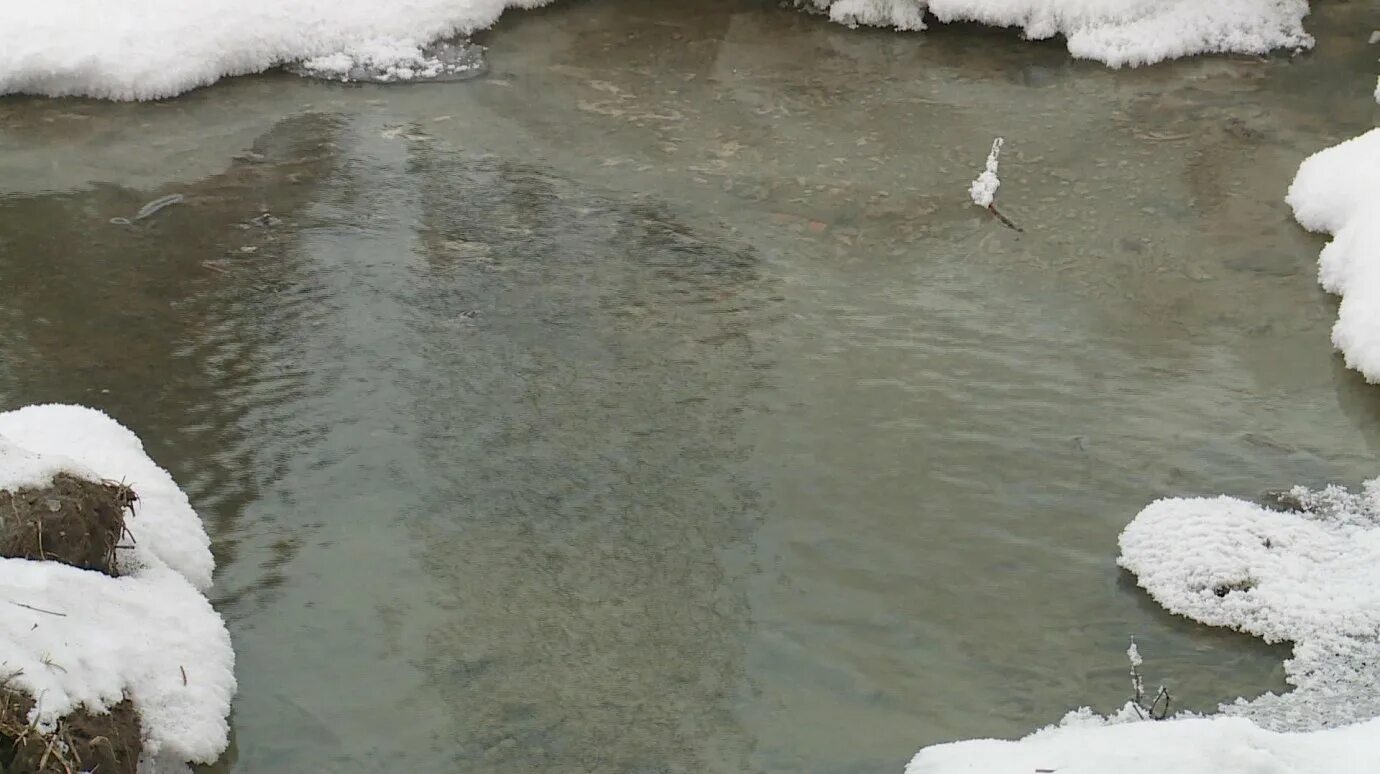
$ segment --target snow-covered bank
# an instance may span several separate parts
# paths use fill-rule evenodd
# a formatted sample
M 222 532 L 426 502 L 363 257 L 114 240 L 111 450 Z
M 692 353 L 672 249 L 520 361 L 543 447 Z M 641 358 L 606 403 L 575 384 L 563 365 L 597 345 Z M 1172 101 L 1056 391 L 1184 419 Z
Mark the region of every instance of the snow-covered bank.
M 1380 382 L 1380 129 L 1375 129 L 1356 138 L 1318 152 L 1302 163 L 1286 197 L 1299 223 L 1309 230 L 1334 234 L 1334 239 L 1323 249 L 1319 262 L 1319 281 L 1325 290 L 1343 297 L 1331 338 L 1336 348 L 1342 352 L 1348 366 L 1361 372 L 1369 382 Z
M 82 705 L 96 713 L 132 698 L 143 729 L 144 756 L 149 766 L 173 771 L 187 761 L 213 762 L 228 743 L 228 713 L 235 686 L 232 645 L 223 622 L 202 593 L 211 584 L 212 558 L 201 522 L 169 474 L 146 456 L 138 437 L 102 413 L 82 407 L 47 405 L 0 413 L 0 489 L 11 492 L 45 485 L 63 472 L 80 479 L 125 481 L 140 498 L 134 515 L 125 524 L 130 539 L 117 553 L 120 578 L 51 561 L 0 558 L 0 597 L 6 604 L 0 619 L 0 664 L 9 686 L 38 699 L 31 720 L 47 731 L 62 716 Z
M 385 3 L 366 0 L 128 0 L 116 3 L 103 0 L 18 0 L 0 3 L 0 94 L 24 93 L 54 96 L 85 96 L 121 100 L 163 98 L 212 83 L 222 77 L 262 71 L 279 64 L 315 59 L 315 69 L 346 73 L 356 65 L 387 72 L 390 56 L 399 68 L 428 68 L 422 47 L 438 39 L 490 26 L 507 7 L 536 7 L 547 0 L 401 0 Z
M 922 751 L 907 765 L 906 774 L 1029 774 L 1036 772 L 1071 774 L 1370 774 L 1380 770 L 1380 720 L 1331 730 L 1308 733 L 1279 733 L 1267 731 L 1243 718 L 1217 717 L 1086 727 L 1073 726 L 1047 729 L 1020 741 L 980 740 L 933 746 Z
M 1274 49 L 1307 48 L 1314 42 L 1301 23 L 1309 10 L 1306 0 L 1025 0 L 802 0 L 844 24 L 894 27 L 903 30 L 922 30 L 926 11 L 942 22 L 972 21 L 989 25 L 1020 28 L 1029 39 L 1044 39 L 1063 35 L 1073 56 L 1100 61 L 1114 67 L 1142 65 L 1202 53 L 1265 53 Z
M 300 62 L 303 71 L 331 76 L 395 81 L 440 75 L 462 76 L 474 63 L 426 48 L 438 40 L 490 26 L 510 7 L 532 8 L 550 0 L 400 0 L 384 4 L 367 0 L 123 0 L 117 3 L 101 0 L 16 0 L 0 4 L 0 92 L 131 100 L 169 97 L 232 75 L 259 72 L 278 65 Z M 1115 66 L 1137 65 L 1201 53 L 1256 52 L 1313 45 L 1301 22 L 1309 10 L 1306 0 L 863 0 L 797 0 L 800 5 L 823 11 L 839 23 L 890 26 L 910 30 L 923 30 L 926 11 L 942 21 L 974 21 L 992 25 L 1020 27 L 1032 39 L 1066 36 L 1071 54 Z
M 1315 492 L 1296 487 L 1291 496 L 1301 510 L 1277 511 L 1230 497 L 1165 499 L 1152 504 L 1139 513 L 1122 534 L 1120 564 L 1135 574 L 1138 582 L 1165 609 L 1202 623 L 1249 633 L 1270 642 L 1293 642 L 1295 655 L 1285 663 L 1286 678 L 1295 690 L 1223 706 L 1224 713 L 1246 716 L 1273 730 L 1310 730 L 1380 717 L 1380 695 L 1375 691 L 1380 666 L 1380 480 L 1374 480 L 1357 495 L 1335 486 Z
M 1120 774 L 1260 774 L 1348 774 L 1380 770 L 1380 666 L 1380 478 L 1356 495 L 1332 486 L 1322 491 L 1293 490 L 1298 510 L 1277 511 L 1233 498 L 1180 498 L 1157 501 L 1143 510 L 1122 533 L 1120 562 L 1165 609 L 1205 624 L 1233 628 L 1268 640 L 1294 642 L 1294 657 L 1284 664 L 1294 691 L 1223 705 L 1220 716 L 1140 722 L 1124 711 L 1109 721 L 1084 710 L 1070 714 L 1060 726 L 1047 728 L 1019 741 L 971 740 L 925 748 L 908 765 L 907 774 L 945 774 L 971 772 L 1024 774 L 1044 770 L 1066 774 L 1116 771 Z

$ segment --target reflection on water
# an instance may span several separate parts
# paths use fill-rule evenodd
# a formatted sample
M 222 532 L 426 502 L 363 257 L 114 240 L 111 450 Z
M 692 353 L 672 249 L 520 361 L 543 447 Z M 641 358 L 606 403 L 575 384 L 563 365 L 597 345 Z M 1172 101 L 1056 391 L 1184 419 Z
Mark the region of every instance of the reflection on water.
M 752 389 L 765 386 L 770 364 L 757 353 L 748 333 L 763 324 L 758 259 L 749 252 L 726 249 L 655 205 L 630 205 L 599 197 L 521 164 L 464 161 L 424 147 L 410 159 L 409 173 L 427 181 L 420 191 L 427 291 L 416 306 L 450 313 L 414 315 L 411 326 L 426 363 L 407 386 L 416 403 L 425 478 L 432 483 L 420 517 L 409 522 L 425 567 L 441 588 L 434 603 L 455 613 L 430 633 L 424 667 L 453 709 L 462 770 L 696 771 L 746 769 L 746 741 L 732 729 L 732 700 L 743 685 L 743 645 L 749 620 L 738 568 L 724 566 L 723 551 L 740 550 L 759 518 L 755 489 L 744 477 L 747 452 L 737 427 Z
M 1374 58 L 1349 42 L 1359 11 L 1344 3 L 1317 8 L 1318 51 L 1298 60 L 1203 59 L 1125 73 L 1068 61 L 1062 50 L 964 26 L 917 37 L 841 29 L 785 10 L 714 0 L 668 8 L 608 0 L 510 16 L 490 36 L 492 72 L 470 83 L 385 89 L 310 83 L 279 75 L 234 80 L 168 103 L 133 105 L 23 99 L 0 100 L 0 406 L 62 399 L 101 406 L 135 429 L 189 491 L 213 534 L 219 566 L 215 600 L 230 622 L 240 658 L 234 748 L 219 768 L 246 771 L 846 772 L 896 770 L 917 745 L 962 736 L 1020 734 L 1080 703 L 1109 708 L 1125 699 L 1125 641 L 1136 633 L 1150 680 L 1164 680 L 1187 707 L 1279 686 L 1282 650 L 1166 616 L 1114 568 L 1115 535 L 1142 504 L 1162 494 L 1234 492 L 1373 476 L 1380 399 L 1328 351 L 1333 304 L 1312 281 L 1318 240 L 1295 228 L 1279 198 L 1300 157 L 1369 124 L 1371 109 L 1342 86 Z M 996 133 L 1008 137 L 1001 205 L 1028 230 L 1017 236 L 969 205 L 964 191 Z M 171 192 L 186 201 L 128 229 L 107 222 Z

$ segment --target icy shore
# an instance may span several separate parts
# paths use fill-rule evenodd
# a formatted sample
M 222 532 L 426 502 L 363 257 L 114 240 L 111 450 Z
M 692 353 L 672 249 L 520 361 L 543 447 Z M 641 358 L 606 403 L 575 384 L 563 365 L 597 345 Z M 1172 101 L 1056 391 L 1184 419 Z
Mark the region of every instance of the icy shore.
M 384 4 L 367 0 L 133 0 L 112 3 L 102 0 L 55 0 L 45 3 L 22 1 L 0 3 L 0 94 L 21 93 L 51 96 L 85 96 L 116 100 L 143 100 L 169 97 L 235 75 L 258 72 L 295 61 L 326 75 L 341 75 L 359 69 L 402 80 L 447 64 L 423 49 L 431 42 L 488 27 L 509 7 L 534 8 L 547 0 L 401 0 Z
M 1318 280 L 1324 289 L 1342 298 L 1332 336 L 1333 345 L 1344 355 L 1347 364 L 1373 383 L 1380 382 L 1380 128 L 1319 152 L 1303 161 L 1285 199 L 1293 209 L 1298 222 L 1308 230 L 1332 234 L 1334 238 L 1322 251 L 1319 261 Z
M 1070 713 L 1062 722 L 1017 741 L 969 740 L 921 749 L 907 768 L 907 774 L 954 774 L 964 772 L 1027 774 L 1036 771 L 1136 774 L 1345 774 L 1380 771 L 1380 698 L 1376 691 L 1380 660 L 1380 483 L 1377 479 L 1357 495 L 1333 486 L 1319 491 L 1293 490 L 1297 510 L 1278 511 L 1233 498 L 1172 498 L 1153 503 L 1136 516 L 1122 534 L 1120 564 L 1135 574 L 1138 582 L 1164 608 L 1204 624 L 1232 628 L 1274 642 L 1293 642 L 1295 656 L 1284 664 L 1293 691 L 1223 704 L 1218 715 L 1143 722 L 1126 709 L 1106 719 L 1084 709 Z
M 489 27 L 509 8 L 533 8 L 550 0 L 405 0 L 384 4 L 363 0 L 207 0 L 191 3 L 168 0 L 57 0 L 41 3 L 18 0 L 0 4 L 0 95 L 14 93 L 138 100 L 167 98 L 229 76 L 260 72 L 283 64 L 326 77 L 389 81 L 436 77 L 462 77 L 476 68 L 472 62 L 429 48 L 438 41 Z M 1019 28 L 1031 39 L 1065 36 L 1070 54 L 1116 66 L 1133 66 L 1202 53 L 1255 53 L 1312 46 L 1302 22 L 1309 9 L 1306 0 L 838 0 L 799 0 L 798 5 L 825 12 L 835 21 L 852 26 L 862 24 L 921 30 L 927 12 L 943 22 L 966 21 Z
M 849 0 L 801 0 L 843 24 L 893 27 L 902 30 L 923 30 L 926 11 L 943 23 L 966 21 L 995 26 L 1019 28 L 1027 38 L 1039 40 L 1063 35 L 1072 56 L 1099 61 L 1113 67 L 1151 64 L 1168 59 L 1207 53 L 1244 53 L 1263 54 L 1274 49 L 1311 48 L 1314 39 L 1304 30 L 1303 21 L 1309 9 L 1305 0 L 1097 0 Z

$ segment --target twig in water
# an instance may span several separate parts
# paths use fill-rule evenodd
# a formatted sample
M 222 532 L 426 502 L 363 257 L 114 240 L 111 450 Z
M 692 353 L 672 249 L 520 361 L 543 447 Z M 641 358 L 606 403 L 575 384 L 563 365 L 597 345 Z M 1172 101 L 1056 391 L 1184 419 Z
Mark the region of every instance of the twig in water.
M 1171 703 L 1171 697 L 1166 687 L 1160 686 L 1156 695 L 1149 708 L 1150 714 L 1153 719 L 1161 720 L 1168 717 Z M 1157 714 L 1155 709 L 1162 697 L 1164 700 L 1164 705 L 1162 710 Z
M 994 203 L 987 206 L 988 211 L 1004 225 L 1018 232 L 1023 233 L 1023 229 L 1002 213 L 996 209 Z
M 1148 705 L 1145 701 L 1145 693 L 1143 680 L 1138 668 L 1143 662 L 1133 637 L 1126 653 L 1131 666 L 1129 672 L 1133 694 L 1131 706 L 1141 720 L 1163 720 L 1168 717 L 1172 700 L 1168 690 L 1161 684 L 1152 700 Z M 1162 698 L 1164 703 L 1162 708 L 1158 709 Z
M 986 209 L 1001 223 L 1012 230 L 1023 233 L 1023 229 L 995 208 L 996 195 L 1001 180 L 997 177 L 1000 153 L 1005 139 L 998 137 L 993 142 L 982 173 L 971 184 L 969 193 L 973 203 Z

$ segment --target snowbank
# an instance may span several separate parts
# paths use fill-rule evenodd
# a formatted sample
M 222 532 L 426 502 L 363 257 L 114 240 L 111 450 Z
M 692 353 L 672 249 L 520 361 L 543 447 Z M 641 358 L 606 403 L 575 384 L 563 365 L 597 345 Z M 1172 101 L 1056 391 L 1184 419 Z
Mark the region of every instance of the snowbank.
M 1293 691 L 1222 706 L 1220 716 L 1131 723 L 1126 712 L 1102 719 L 1085 710 L 1069 714 L 1062 723 L 1016 742 L 987 740 L 965 741 L 923 749 L 911 762 L 907 774 L 1001 773 L 1052 770 L 1064 774 L 1116 771 L 1120 774 L 1239 774 L 1288 773 L 1342 774 L 1380 771 L 1380 681 L 1380 482 L 1377 478 L 1356 495 L 1334 486 L 1316 492 L 1297 487 L 1290 494 L 1298 509 L 1280 512 L 1229 497 L 1166 499 L 1147 506 L 1121 534 L 1121 562 L 1156 601 L 1171 611 L 1205 624 L 1232 628 L 1271 641 L 1294 642 L 1294 657 L 1284 664 Z
M 1066 36 L 1070 53 L 1077 57 L 1097 60 L 1114 67 L 1150 64 L 1168 59 L 1203 53 L 1264 53 L 1277 48 L 1309 48 L 1314 42 L 1301 23 L 1309 8 L 1305 0 L 803 0 L 842 24 L 888 26 L 903 30 L 924 30 L 923 16 L 926 10 L 942 22 L 972 21 L 990 25 L 1021 28 L 1028 39 L 1044 39 L 1059 35 Z
M 139 497 L 138 515 L 126 524 L 133 539 L 133 549 L 121 552 L 121 571 L 130 576 L 141 569 L 166 565 L 182 575 L 198 590 L 208 590 L 214 565 L 207 535 L 186 496 L 168 473 L 147 456 L 137 436 L 104 413 L 84 407 L 67 405 L 43 405 L 0 413 L 0 488 L 12 490 L 39 480 L 45 483 L 57 472 L 71 472 L 81 477 L 123 481 L 134 486 Z
M 1375 740 L 1380 737 L 1380 720 L 1333 730 L 1308 733 L 1279 733 L 1264 730 L 1243 718 L 1201 718 L 1092 727 L 1050 728 L 1020 741 L 980 740 L 933 746 L 922 751 L 906 766 L 906 774 L 1029 774 L 1036 772 L 1067 774 L 1370 774 L 1380 770 L 1380 751 Z
M 440 39 L 488 27 L 509 7 L 533 8 L 550 0 L 213 0 L 53 0 L 0 2 L 0 94 L 25 93 L 53 96 L 87 96 L 121 100 L 165 98 L 228 76 L 262 71 L 276 65 L 303 62 L 302 70 L 328 77 L 403 80 L 440 75 L 462 77 L 475 63 L 435 53 L 426 47 Z M 890 0 L 796 0 L 828 13 L 836 22 L 921 30 L 926 10 L 944 22 L 965 20 L 1020 28 L 1033 40 L 1065 35 L 1070 53 L 1116 66 L 1145 64 L 1198 53 L 1233 52 L 1263 53 L 1273 49 L 1312 46 L 1312 39 L 1301 26 L 1309 7 L 1304 0 Z
M 1170 611 L 1208 625 L 1228 627 L 1274 642 L 1294 642 L 1294 657 L 1285 663 L 1286 678 L 1296 689 L 1279 697 L 1272 694 L 1222 707 L 1226 713 L 1246 716 L 1275 730 L 1312 730 L 1380 716 L 1380 568 L 1380 481 L 1370 481 L 1359 495 L 1334 486 L 1317 492 L 1297 488 L 1292 495 L 1304 511 L 1276 511 L 1229 497 L 1160 500 L 1144 509 L 1121 534 L 1121 562 L 1156 601 Z
M 58 718 L 83 704 L 98 712 L 131 697 L 141 719 L 147 765 L 171 768 L 188 761 L 213 762 L 227 746 L 229 702 L 235 690 L 232 644 L 222 621 L 201 592 L 210 585 L 212 560 L 200 521 L 168 473 L 149 460 L 136 436 L 102 413 L 82 407 L 47 405 L 0 413 L 0 488 L 9 491 L 46 484 L 58 473 L 123 481 L 133 487 L 140 498 L 134 515 L 126 521 L 133 548 L 120 551 L 120 578 L 53 562 L 0 558 L 0 669 L 10 682 L 38 700 L 32 719 L 47 731 Z
M 1369 382 L 1380 382 L 1380 128 L 1312 155 L 1302 163 L 1286 197 L 1299 223 L 1309 230 L 1334 234 L 1334 240 L 1323 249 L 1319 263 L 1319 280 L 1324 289 L 1342 297 L 1337 321 L 1332 332 L 1332 342 L 1343 354 L 1348 366 L 1361 372 Z
M 507 7 L 536 7 L 547 0 L 195 0 L 52 0 L 48 2 L 12 0 L 0 3 L 0 94 L 25 93 L 53 96 L 86 96 L 122 100 L 163 98 L 209 84 L 225 76 L 257 72 L 288 62 L 315 60 L 317 69 L 339 73 L 358 67 L 389 73 L 389 57 L 396 59 L 395 75 L 431 68 L 422 46 L 444 37 L 465 34 L 492 24 Z

